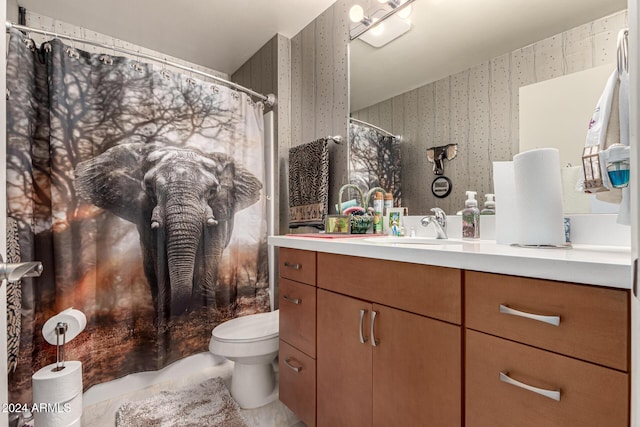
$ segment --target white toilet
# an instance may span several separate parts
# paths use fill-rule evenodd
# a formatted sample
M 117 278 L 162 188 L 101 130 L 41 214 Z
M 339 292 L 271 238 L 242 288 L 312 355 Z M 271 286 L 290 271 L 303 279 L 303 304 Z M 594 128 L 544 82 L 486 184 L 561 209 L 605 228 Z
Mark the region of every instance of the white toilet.
M 249 315 L 232 319 L 219 325 L 213 329 L 209 347 L 210 352 L 235 362 L 231 386 L 231 395 L 241 408 L 254 408 L 266 405 L 277 398 L 275 387 L 275 377 L 272 363 L 277 355 L 279 346 L 279 310 Z

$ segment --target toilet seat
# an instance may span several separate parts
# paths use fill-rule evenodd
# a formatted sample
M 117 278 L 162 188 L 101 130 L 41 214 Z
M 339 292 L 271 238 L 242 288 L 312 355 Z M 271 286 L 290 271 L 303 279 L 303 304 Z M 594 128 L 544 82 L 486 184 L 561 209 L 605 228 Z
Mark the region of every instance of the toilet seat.
M 225 322 L 215 327 L 212 332 L 212 338 L 219 342 L 242 343 L 255 342 L 277 338 L 279 334 L 279 312 L 277 310 L 272 312 L 262 313 L 235 318 Z

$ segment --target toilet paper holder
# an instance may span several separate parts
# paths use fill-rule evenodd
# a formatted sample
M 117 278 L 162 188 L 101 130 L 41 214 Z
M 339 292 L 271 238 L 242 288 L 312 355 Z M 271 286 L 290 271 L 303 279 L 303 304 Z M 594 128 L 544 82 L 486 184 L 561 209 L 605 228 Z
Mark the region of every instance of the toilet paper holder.
M 68 329 L 68 324 L 65 322 L 58 322 L 55 329 L 57 338 L 56 341 L 56 366 L 53 371 L 60 371 L 64 369 L 65 365 L 65 352 L 64 347 L 66 343 L 66 333 Z M 60 337 L 62 334 L 62 344 L 60 344 Z
M 85 329 L 87 322 L 85 314 L 81 311 L 70 307 L 47 320 L 42 327 L 42 333 L 45 340 L 50 344 L 56 346 L 56 362 L 52 370 L 54 372 L 62 371 L 65 367 L 66 354 L 65 353 L 65 345 L 72 340 Z

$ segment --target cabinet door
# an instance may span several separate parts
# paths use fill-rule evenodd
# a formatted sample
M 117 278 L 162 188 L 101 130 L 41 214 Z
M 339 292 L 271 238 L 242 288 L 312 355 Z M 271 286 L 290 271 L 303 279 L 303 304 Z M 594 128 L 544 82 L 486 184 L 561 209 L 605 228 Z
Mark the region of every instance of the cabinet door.
M 317 297 L 317 426 L 341 426 L 355 427 L 372 425 L 372 371 L 371 346 L 369 342 L 369 320 L 371 304 L 352 298 L 318 289 Z M 364 310 L 361 330 L 360 326 L 360 310 Z M 359 332 L 366 341 L 362 344 Z
M 373 426 L 395 426 L 421 425 L 450 427 L 461 425 L 462 402 L 462 366 L 461 357 L 462 334 L 461 327 L 387 307 L 374 304 L 372 310 L 376 313 L 372 331 L 378 344 L 373 348 Z

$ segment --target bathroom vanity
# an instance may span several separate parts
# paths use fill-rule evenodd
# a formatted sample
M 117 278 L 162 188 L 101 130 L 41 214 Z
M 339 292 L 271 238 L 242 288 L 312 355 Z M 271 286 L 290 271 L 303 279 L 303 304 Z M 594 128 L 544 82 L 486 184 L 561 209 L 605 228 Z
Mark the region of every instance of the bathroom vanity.
M 625 426 L 629 425 L 630 353 L 630 257 L 628 248 L 575 245 L 572 249 L 524 249 L 484 242 L 443 245 L 425 245 L 370 243 L 363 239 L 321 239 L 279 236 L 270 238 L 269 243 L 279 248 L 280 366 L 280 399 L 309 426 L 357 425 L 510 426 L 560 425 L 565 426 Z

